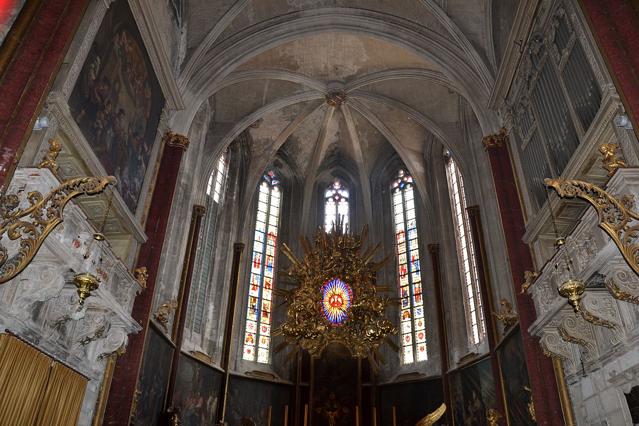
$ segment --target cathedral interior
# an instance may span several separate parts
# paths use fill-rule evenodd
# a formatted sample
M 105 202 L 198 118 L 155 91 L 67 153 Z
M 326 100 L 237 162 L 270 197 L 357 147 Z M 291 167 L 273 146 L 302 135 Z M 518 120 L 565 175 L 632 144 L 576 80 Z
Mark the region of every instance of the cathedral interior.
M 0 0 L 0 426 L 54 425 L 407 426 L 422 425 L 639 425 L 639 273 L 639 2 L 630 0 Z

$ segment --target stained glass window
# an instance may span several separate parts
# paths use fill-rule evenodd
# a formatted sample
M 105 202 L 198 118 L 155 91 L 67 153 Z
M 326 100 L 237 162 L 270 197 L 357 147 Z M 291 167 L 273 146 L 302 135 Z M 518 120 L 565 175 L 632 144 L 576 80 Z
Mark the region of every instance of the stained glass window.
M 351 287 L 339 278 L 333 278 L 325 283 L 322 287 L 322 309 L 325 317 L 332 325 L 337 326 L 341 325 L 347 318 L 347 312 L 351 305 L 353 295 Z
M 248 304 L 244 340 L 243 360 L 269 363 L 269 355 L 271 335 L 273 289 L 274 285 L 278 229 L 281 201 L 281 191 L 279 185 L 279 181 L 273 172 L 269 172 L 263 179 L 259 187 L 258 203 L 249 281 Z
M 328 233 L 338 221 L 338 219 L 342 222 L 344 231 L 346 230 L 349 222 L 349 192 L 338 179 L 332 184 L 331 184 L 325 192 L 325 210 L 324 215 L 325 229 Z
M 398 177 L 392 184 L 391 189 L 395 230 L 399 293 L 400 297 L 400 332 L 402 360 L 403 365 L 427 360 L 427 351 L 419 248 L 414 193 L 413 178 L 400 169 Z
M 482 309 L 482 302 L 479 288 L 474 246 L 471 238 L 469 221 L 466 209 L 467 205 L 463 179 L 459 168 L 449 152 L 445 154 L 447 160 L 446 169 L 455 234 L 458 262 L 465 295 L 465 305 L 468 336 L 471 343 L 476 345 L 480 343 L 485 334 L 485 328 Z

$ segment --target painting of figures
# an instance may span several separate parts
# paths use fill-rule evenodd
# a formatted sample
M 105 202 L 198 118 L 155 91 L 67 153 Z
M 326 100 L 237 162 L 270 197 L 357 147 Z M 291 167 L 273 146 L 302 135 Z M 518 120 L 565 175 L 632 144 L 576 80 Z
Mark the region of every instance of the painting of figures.
M 176 384 L 173 400 L 173 404 L 179 411 L 182 426 L 189 426 L 210 425 L 214 424 L 218 405 L 218 395 L 222 377 L 222 373 L 208 366 L 185 355 L 180 355 Z
M 520 331 L 518 327 L 504 342 L 498 350 L 499 361 L 504 381 L 504 390 L 508 407 L 508 412 L 511 424 L 524 425 L 534 425 L 528 409 L 528 404 L 531 400 L 531 394 L 530 390 L 529 379 L 526 368 L 521 367 L 526 365 Z
M 109 9 L 104 18 L 70 97 L 69 104 L 73 117 L 94 152 L 108 173 L 117 177 L 119 191 L 130 210 L 135 213 L 164 102 L 164 98 L 127 0 L 117 0 Z
M 453 406 L 453 411 L 454 421 L 456 426 L 467 425 L 471 426 L 483 425 L 487 425 L 486 415 L 487 409 L 496 408 L 496 400 L 494 379 L 490 362 L 490 359 L 486 358 L 469 366 L 461 368 L 450 375 L 450 382 L 451 402 Z
M 147 337 L 146 348 L 137 388 L 140 392 L 136 411 L 134 424 L 139 425 L 157 425 L 162 418 L 164 407 L 163 407 L 169 379 L 169 375 L 173 353 L 173 348 L 165 338 L 156 330 L 150 326 Z

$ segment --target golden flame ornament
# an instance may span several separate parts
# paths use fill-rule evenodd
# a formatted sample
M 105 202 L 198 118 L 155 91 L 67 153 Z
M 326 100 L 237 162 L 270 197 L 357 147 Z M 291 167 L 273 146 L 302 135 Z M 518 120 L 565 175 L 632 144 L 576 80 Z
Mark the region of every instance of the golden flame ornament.
M 289 291 L 281 290 L 277 292 L 285 298 L 288 304 L 287 317 L 284 322 L 274 333 L 285 337 L 284 346 L 289 345 L 308 351 L 312 356 L 319 356 L 327 346 L 337 343 L 347 348 L 351 356 L 357 358 L 368 358 L 375 366 L 379 346 L 386 340 L 390 342 L 389 335 L 397 333 L 397 329 L 385 316 L 385 311 L 391 300 L 377 295 L 376 273 L 386 261 L 376 262 L 372 259 L 379 246 L 364 248 L 369 230 L 365 227 L 360 235 L 345 233 L 339 223 L 328 233 L 320 228 L 314 236 L 314 248 L 305 237 L 300 240 L 305 255 L 300 261 L 287 245 L 283 245 L 282 251 L 293 263 L 286 273 L 297 286 Z

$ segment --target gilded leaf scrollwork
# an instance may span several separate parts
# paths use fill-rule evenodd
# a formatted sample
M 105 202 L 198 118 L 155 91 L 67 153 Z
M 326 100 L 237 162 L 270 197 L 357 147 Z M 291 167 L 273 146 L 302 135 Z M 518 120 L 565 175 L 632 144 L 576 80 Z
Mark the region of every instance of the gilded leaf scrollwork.
M 610 236 L 620 251 L 625 260 L 635 273 L 639 274 L 639 214 L 634 211 L 634 199 L 630 196 L 624 196 L 619 199 L 611 195 L 601 188 L 593 184 L 579 180 L 545 179 L 546 185 L 555 189 L 558 195 L 563 198 L 580 198 L 586 201 L 594 207 L 598 213 L 599 227 Z
M 68 180 L 52 190 L 48 195 L 44 196 L 39 192 L 33 191 L 27 194 L 28 207 L 20 209 L 20 198 L 14 194 L 5 194 L 0 197 L 0 285 L 7 282 L 23 271 L 37 253 L 46 238 L 63 219 L 63 211 L 68 202 L 73 198 L 80 195 L 94 195 L 102 192 L 107 185 L 115 184 L 116 180 L 111 176 L 106 177 L 85 177 Z M 18 250 L 11 255 L 3 240 L 5 236 L 11 241 L 19 240 L 16 244 Z

